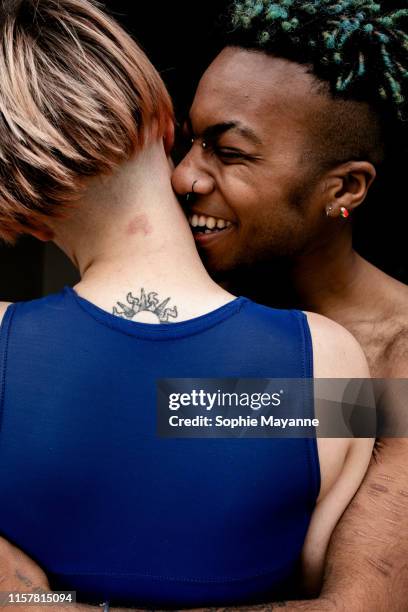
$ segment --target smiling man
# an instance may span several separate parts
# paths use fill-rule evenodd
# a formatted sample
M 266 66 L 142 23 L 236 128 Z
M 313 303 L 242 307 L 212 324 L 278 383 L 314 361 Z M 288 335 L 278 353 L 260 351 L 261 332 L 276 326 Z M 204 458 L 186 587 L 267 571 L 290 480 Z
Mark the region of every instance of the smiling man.
M 408 358 L 407 287 L 379 270 L 357 254 L 352 245 L 352 220 L 365 200 L 365 217 L 379 215 L 385 222 L 390 214 L 385 202 L 376 202 L 371 188 L 401 179 L 406 143 L 408 65 L 406 44 L 407 9 L 384 14 L 379 4 L 358 0 L 341 3 L 283 1 L 277 4 L 266 2 L 235 2 L 224 48 L 202 76 L 184 129 L 190 148 L 173 174 L 173 186 L 180 195 L 187 195 L 189 219 L 203 258 L 213 276 L 276 306 L 283 300 L 279 290 L 263 289 L 277 260 L 284 261 L 294 291 L 295 305 L 327 315 L 350 329 L 364 347 L 374 376 L 405 377 Z M 262 269 L 261 282 L 249 289 L 244 283 Z
M 189 188 L 196 196 L 189 215 L 195 235 L 209 268 L 218 275 L 279 257 L 308 252 L 312 246 L 315 251 L 318 242 L 327 247 L 334 235 L 345 231 L 339 224 L 331 223 L 324 214 L 326 202 L 336 203 L 329 212 L 333 218 L 340 214 L 342 205 L 349 210 L 361 203 L 376 173 L 374 163 L 381 160 L 380 138 L 373 130 L 370 123 L 375 121 L 374 114 L 364 105 L 331 100 L 319 87 L 306 67 L 287 60 L 229 46 L 217 57 L 200 82 L 190 113 L 186 134 L 191 136 L 192 149 L 174 173 L 173 184 L 181 194 Z M 334 126 L 347 111 L 354 112 L 353 124 L 348 130 L 353 134 L 352 141 L 347 143 L 350 153 L 357 142 L 370 153 L 369 161 L 363 160 L 349 161 L 326 177 L 330 182 L 322 183 L 323 167 L 330 165 L 323 149 Z M 225 221 L 223 232 L 213 228 L 213 219 Z M 352 188 L 339 194 L 345 180 L 349 180 Z M 332 151 L 332 155 L 348 158 L 347 152 Z
M 203 260 L 215 278 L 267 304 L 302 307 L 326 315 L 347 327 L 363 345 L 374 377 L 408 377 L 408 288 L 366 261 L 353 249 L 352 222 L 363 202 L 366 218 L 378 214 L 385 222 L 392 213 L 388 201 L 375 200 L 379 184 L 388 186 L 403 175 L 406 145 L 408 82 L 407 34 L 408 12 L 405 2 L 377 2 L 360 0 L 302 2 L 291 0 L 274 1 L 235 1 L 228 13 L 223 49 L 201 78 L 184 130 L 190 148 L 173 174 L 173 186 L 181 196 L 187 196 L 187 213 Z M 408 446 L 406 440 L 382 440 L 376 462 L 371 466 L 365 482 L 335 532 L 329 552 L 326 579 L 321 598 L 311 604 L 292 604 L 302 610 L 405 611 L 408 598 L 408 521 L 407 484 Z M 277 268 L 284 270 L 292 292 L 282 297 L 283 286 L 278 281 Z

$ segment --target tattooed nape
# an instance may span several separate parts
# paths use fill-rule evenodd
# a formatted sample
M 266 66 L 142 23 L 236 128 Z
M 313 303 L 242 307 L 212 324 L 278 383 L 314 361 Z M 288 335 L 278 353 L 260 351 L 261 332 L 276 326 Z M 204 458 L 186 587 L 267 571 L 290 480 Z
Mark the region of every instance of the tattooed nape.
M 157 292 L 150 292 L 146 294 L 144 288 L 142 288 L 139 297 L 134 297 L 130 291 L 127 295 L 126 298 L 128 305 L 118 301 L 116 306 L 113 307 L 112 314 L 127 319 L 131 319 L 137 321 L 137 315 L 142 312 L 151 313 L 156 316 L 159 323 L 168 323 L 170 318 L 175 319 L 178 315 L 178 311 L 176 306 L 168 307 L 168 304 L 171 298 L 169 297 L 160 302 Z

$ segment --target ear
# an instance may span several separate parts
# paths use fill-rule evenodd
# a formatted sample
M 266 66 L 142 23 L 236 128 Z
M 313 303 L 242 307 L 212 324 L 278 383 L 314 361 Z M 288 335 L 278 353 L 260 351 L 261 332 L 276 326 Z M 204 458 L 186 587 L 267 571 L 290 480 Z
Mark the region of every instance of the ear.
M 169 156 L 174 144 L 175 138 L 175 126 L 173 120 L 169 118 L 167 121 L 166 131 L 165 132 L 163 140 L 166 154 Z
M 370 162 L 362 161 L 351 161 L 336 167 L 327 175 L 325 183 L 325 195 L 326 209 L 328 216 L 333 217 L 341 216 L 341 209 L 345 209 L 349 212 L 359 206 L 365 199 L 369 189 L 376 177 L 376 171 L 374 166 Z

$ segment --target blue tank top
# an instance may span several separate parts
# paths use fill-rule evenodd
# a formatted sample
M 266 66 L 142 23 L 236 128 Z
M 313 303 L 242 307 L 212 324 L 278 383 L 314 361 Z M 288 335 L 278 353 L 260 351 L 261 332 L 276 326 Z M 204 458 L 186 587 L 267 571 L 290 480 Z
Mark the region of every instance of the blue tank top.
M 320 487 L 320 473 L 315 439 L 163 439 L 156 435 L 156 378 L 275 377 L 312 377 L 312 349 L 307 319 L 302 312 L 269 309 L 240 297 L 212 312 L 185 322 L 153 325 L 124 319 L 109 314 L 66 287 L 62 292 L 40 299 L 8 306 L 0 332 L 0 533 L 34 559 L 46 571 L 53 589 L 75 590 L 79 600 L 151 607 L 194 607 L 256 603 L 284 595 L 288 585 L 293 590 L 299 557 Z M 313 405 L 304 405 L 305 415 L 313 413 Z

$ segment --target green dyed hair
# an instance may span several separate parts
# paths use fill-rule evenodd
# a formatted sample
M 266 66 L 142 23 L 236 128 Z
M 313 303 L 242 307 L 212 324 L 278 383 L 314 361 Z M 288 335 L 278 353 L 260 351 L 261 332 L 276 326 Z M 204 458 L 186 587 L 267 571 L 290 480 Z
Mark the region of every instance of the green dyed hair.
M 408 120 L 407 112 L 408 92 L 408 0 L 395 1 L 389 0 L 316 0 L 312 1 L 290 0 L 235 0 L 228 11 L 227 35 L 227 44 L 235 45 L 246 48 L 257 49 L 304 64 L 311 64 L 316 76 L 329 83 L 333 95 L 367 102 L 379 107 L 393 117 L 404 121 Z

